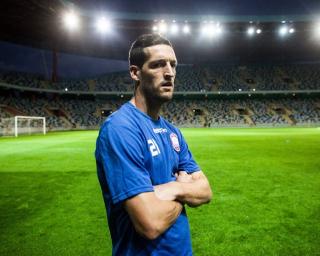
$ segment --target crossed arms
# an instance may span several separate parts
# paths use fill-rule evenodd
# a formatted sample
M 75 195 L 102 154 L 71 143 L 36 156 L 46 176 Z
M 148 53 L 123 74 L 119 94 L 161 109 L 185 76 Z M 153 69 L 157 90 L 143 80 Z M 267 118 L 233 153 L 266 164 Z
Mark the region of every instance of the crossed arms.
M 192 207 L 196 207 L 209 202 L 212 197 L 212 192 L 208 180 L 201 170 L 188 175 L 185 171 L 181 171 L 176 174 L 176 181 L 154 186 L 154 192 L 142 193 L 125 201 L 124 206 L 130 217 L 137 232 L 148 239 L 155 239 L 169 228 L 175 221 L 180 214 L 183 208 L 183 204 L 186 204 Z

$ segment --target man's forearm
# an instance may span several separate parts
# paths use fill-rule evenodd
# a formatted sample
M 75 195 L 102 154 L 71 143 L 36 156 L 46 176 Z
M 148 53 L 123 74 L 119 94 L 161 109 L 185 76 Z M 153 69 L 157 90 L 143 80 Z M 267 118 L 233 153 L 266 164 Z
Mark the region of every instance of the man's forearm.
M 177 181 L 167 183 L 155 186 L 155 193 L 158 198 L 162 200 L 177 200 L 182 203 L 185 203 L 192 207 L 194 207 L 210 202 L 212 197 L 212 193 L 209 182 L 202 172 L 199 172 L 195 174 L 185 174 L 177 178 Z
M 173 224 L 180 214 L 183 208 L 182 204 L 180 202 L 167 200 L 161 200 L 152 192 L 148 193 L 144 193 L 130 199 L 125 202 L 125 207 L 135 227 L 136 231 L 146 238 L 151 239 L 155 239 L 169 228 Z
M 181 188 L 180 192 L 177 197 L 177 200 L 183 203 L 185 203 L 192 207 L 196 207 L 206 203 L 209 203 L 211 201 L 212 195 L 211 189 L 209 184 L 207 180 L 205 179 L 199 179 L 188 183 L 180 183 L 178 182 Z

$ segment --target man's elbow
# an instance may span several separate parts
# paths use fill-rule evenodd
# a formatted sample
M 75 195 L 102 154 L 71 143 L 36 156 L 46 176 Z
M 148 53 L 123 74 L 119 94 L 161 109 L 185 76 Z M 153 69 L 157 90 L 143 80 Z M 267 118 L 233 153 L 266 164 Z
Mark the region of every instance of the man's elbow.
M 213 193 L 209 182 L 207 178 L 204 175 L 202 179 L 201 178 L 202 185 L 203 186 L 201 186 L 203 190 L 202 190 L 203 195 L 202 202 L 203 204 L 210 203 L 213 197 Z
M 209 185 L 206 190 L 206 191 L 203 196 L 199 201 L 197 206 L 204 204 L 206 204 L 210 203 L 213 197 L 213 194 L 211 189 Z
M 206 194 L 205 199 L 205 203 L 207 203 L 207 204 L 211 202 L 213 195 L 211 187 L 209 182 L 206 178 L 205 185 L 205 192 L 206 190 L 205 196 Z
M 158 238 L 162 233 L 159 230 L 155 229 L 149 229 L 146 233 L 145 231 L 143 235 L 146 239 L 150 240 L 153 240 Z
M 205 203 L 210 203 L 213 198 L 213 193 L 210 186 L 208 188 L 207 198 L 207 202 Z
M 135 229 L 138 234 L 145 238 L 149 240 L 153 240 L 159 237 L 163 232 L 163 231 L 160 227 L 156 222 L 151 223 L 142 225 L 135 225 Z

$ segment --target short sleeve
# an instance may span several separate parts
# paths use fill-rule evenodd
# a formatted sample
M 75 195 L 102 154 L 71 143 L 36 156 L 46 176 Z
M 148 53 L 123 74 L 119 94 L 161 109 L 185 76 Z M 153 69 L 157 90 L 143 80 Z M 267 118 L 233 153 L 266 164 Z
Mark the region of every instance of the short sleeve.
M 135 133 L 133 129 L 123 125 L 106 125 L 101 131 L 97 141 L 96 159 L 99 161 L 105 173 L 106 180 L 113 203 L 117 203 L 141 193 L 154 191 L 151 181 L 149 173 L 144 164 L 144 147 L 142 138 L 139 137 L 139 134 Z
M 181 170 L 191 173 L 196 171 L 200 171 L 200 167 L 197 164 L 193 158 L 192 154 L 189 149 L 187 144 L 183 136 L 180 131 L 178 132 L 179 138 L 180 149 L 179 158 L 179 162 L 178 169 Z

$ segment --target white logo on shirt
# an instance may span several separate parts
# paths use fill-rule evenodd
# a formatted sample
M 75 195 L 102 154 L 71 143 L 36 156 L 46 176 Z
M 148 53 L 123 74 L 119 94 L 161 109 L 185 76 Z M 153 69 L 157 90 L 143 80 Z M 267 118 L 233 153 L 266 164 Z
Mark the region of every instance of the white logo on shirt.
M 154 140 L 155 139 L 148 139 L 148 142 L 147 140 L 149 147 L 150 151 L 153 157 L 159 155 L 161 153 L 159 148 L 157 144 Z
M 167 129 L 165 128 L 153 128 L 154 133 L 158 134 L 159 133 L 166 133 L 167 131 Z

